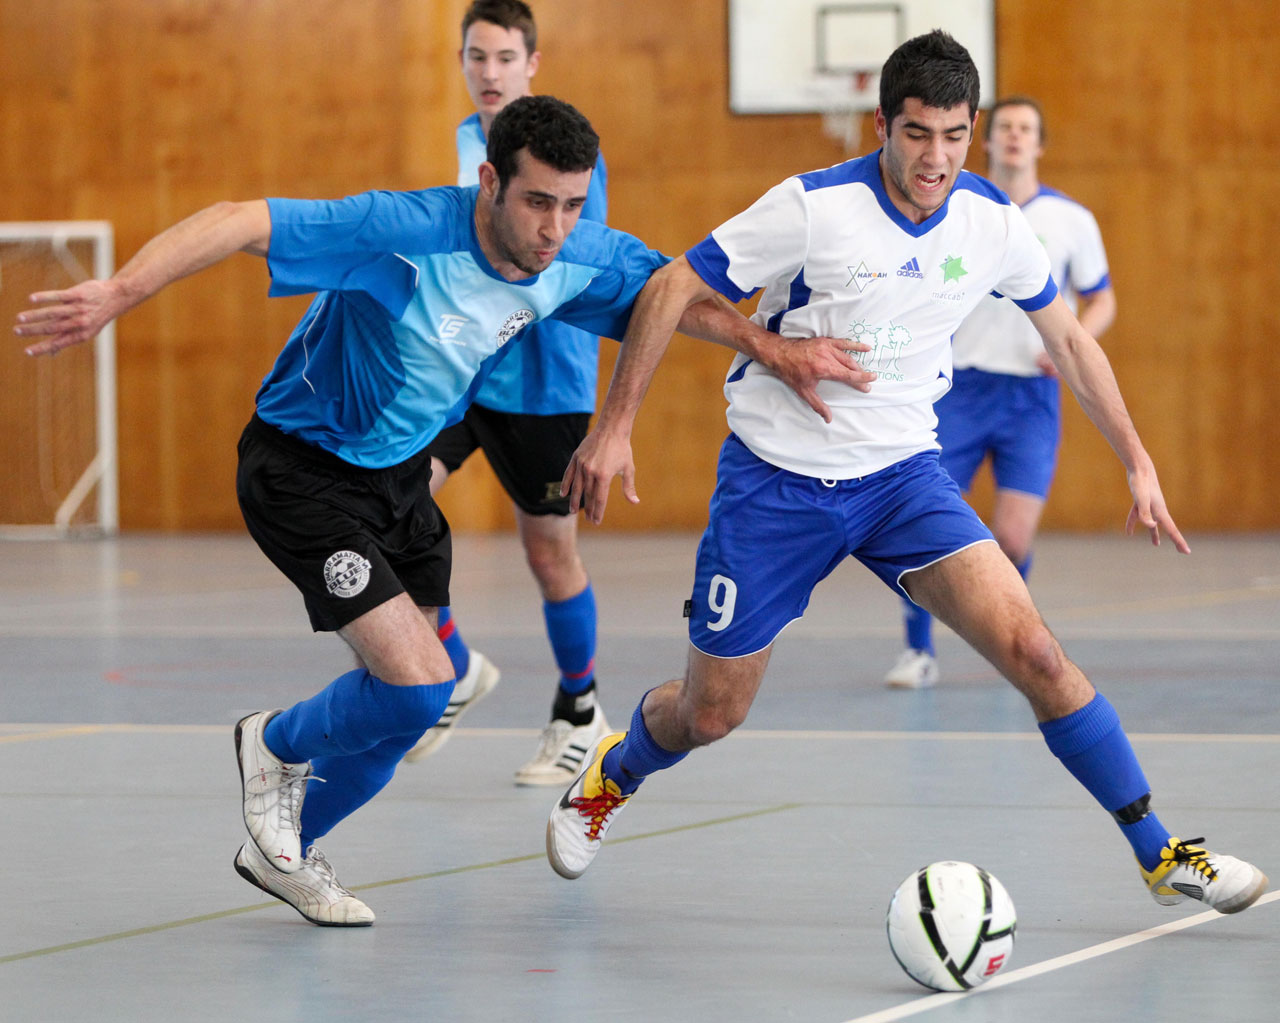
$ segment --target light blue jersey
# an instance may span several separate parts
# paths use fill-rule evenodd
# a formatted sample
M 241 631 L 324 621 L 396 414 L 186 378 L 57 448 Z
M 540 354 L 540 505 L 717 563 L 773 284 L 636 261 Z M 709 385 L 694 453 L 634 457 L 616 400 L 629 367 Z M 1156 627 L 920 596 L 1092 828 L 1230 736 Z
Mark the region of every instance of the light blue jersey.
M 413 192 L 372 192 L 332 201 L 269 199 L 272 231 L 268 257 L 272 296 L 319 292 L 278 357 L 257 395 L 257 414 L 271 425 L 363 468 L 382 468 L 397 464 L 423 449 L 444 427 L 458 421 L 506 344 L 522 339 L 525 325 L 553 316 L 597 335 L 622 338 L 637 293 L 665 257 L 634 237 L 593 222 L 578 223 L 550 267 L 534 277 L 509 283 L 494 270 L 481 250 L 473 222 L 478 188 L 443 187 Z
M 478 392 L 474 402 L 492 410 L 510 413 L 543 415 L 594 412 L 596 397 L 598 350 L 598 336 L 551 320 L 529 326 L 520 346 L 501 359 Z M 478 183 L 478 166 L 486 160 L 486 142 L 477 113 L 461 122 L 456 132 L 459 165 L 458 184 L 467 187 Z M 580 219 L 605 223 L 607 213 L 606 187 L 607 175 L 604 157 L 598 156 Z

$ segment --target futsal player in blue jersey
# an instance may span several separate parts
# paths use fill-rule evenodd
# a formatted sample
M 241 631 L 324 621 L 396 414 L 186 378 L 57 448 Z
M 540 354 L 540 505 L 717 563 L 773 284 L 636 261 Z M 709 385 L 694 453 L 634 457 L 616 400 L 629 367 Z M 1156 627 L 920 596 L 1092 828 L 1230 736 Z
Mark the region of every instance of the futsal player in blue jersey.
M 709 521 L 696 558 L 686 675 L 650 690 L 635 709 L 628 731 L 601 739 L 584 770 L 553 808 L 546 829 L 551 866 L 567 879 L 580 876 L 593 860 L 610 825 L 647 775 L 676 764 L 693 749 L 721 738 L 746 719 L 779 631 L 803 613 L 815 585 L 848 557 L 856 558 L 892 587 L 942 619 L 986 657 L 1027 697 L 1050 750 L 1114 818 L 1131 846 L 1150 894 L 1163 905 L 1195 898 L 1224 913 L 1245 909 L 1266 889 L 1267 879 L 1254 865 L 1171 836 L 1150 808 L 1150 788 L 1113 708 L 1066 656 L 1036 610 L 1022 578 L 938 463 L 932 404 L 950 385 L 952 333 L 983 296 L 996 289 L 1031 318 L 1057 368 L 1124 464 L 1134 500 L 1127 523 L 1189 550 L 1166 507 L 1152 462 L 1133 427 L 1104 354 L 1062 301 L 1050 272 L 1049 258 L 1018 207 L 986 180 L 961 171 L 977 117 L 978 73 L 965 48 L 938 31 L 902 43 L 884 65 L 875 122 L 882 150 L 831 168 L 789 178 L 653 277 L 639 298 L 600 417 L 565 477 L 573 500 L 600 522 L 613 476 L 621 474 L 626 497 L 636 499 L 629 435 L 641 397 L 688 303 L 718 294 L 737 301 L 764 286 L 755 319 L 789 338 L 844 334 L 868 347 L 859 361 L 878 377 L 866 393 L 826 382 L 816 388 L 830 415 L 820 419 L 750 355 L 735 357 L 725 383 L 731 434 L 722 447 Z M 902 266 L 919 266 L 921 277 L 896 275 Z
M 953 338 L 953 386 L 935 405 L 941 466 L 967 492 L 980 465 L 989 455 L 997 489 L 989 525 L 997 542 L 1025 580 L 1031 567 L 1033 541 L 1055 471 L 1060 429 L 1060 391 L 1055 368 L 1036 329 L 1012 301 L 990 294 L 966 317 Z M 1021 210 L 1048 253 L 1053 276 L 1086 332 L 1099 339 L 1115 319 L 1116 303 L 1100 231 L 1092 214 L 1085 207 L 1038 181 L 1038 161 L 1043 152 L 1043 118 L 1039 105 L 1028 97 L 1009 97 L 996 103 L 984 123 L 989 177 Z M 939 674 L 929 613 L 904 597 L 905 650 L 884 678 L 888 686 L 925 689 L 937 683 Z
M 435 631 L 436 609 L 449 604 L 450 529 L 430 496 L 427 445 L 462 413 L 496 358 L 531 322 L 556 317 L 595 334 L 622 337 L 637 292 L 665 258 L 630 235 L 579 219 L 599 150 L 596 134 L 577 110 L 551 97 L 526 97 L 509 104 L 493 121 L 477 187 L 370 193 L 333 201 L 275 199 L 216 204 L 151 239 L 113 278 L 35 295 L 14 329 L 20 336 L 47 336 L 26 349 L 37 356 L 92 339 L 105 324 L 173 282 L 241 250 L 267 258 L 273 295 L 318 293 L 258 390 L 255 414 L 240 438 L 237 491 L 248 530 L 266 554 L 300 590 L 315 631 L 337 631 L 362 665 L 288 710 L 253 713 L 236 724 L 235 739 L 249 839 L 234 857 L 242 877 L 322 926 L 367 926 L 375 914 L 340 884 L 315 842 L 381 790 L 408 749 L 441 717 L 455 686 L 455 670 Z M 802 357 L 724 304 L 702 303 L 681 321 L 686 331 L 765 358 L 810 396 L 817 378 L 864 381 L 837 341 L 818 341 Z
M 521 343 L 495 365 L 460 422 L 443 430 L 429 446 L 432 494 L 479 448 L 513 503 L 518 533 L 543 600 L 543 617 L 559 675 L 550 715 L 533 756 L 514 772 L 518 785 L 564 785 L 578 773 L 587 750 L 610 730 L 598 701 L 595 668 L 597 614 L 595 597 L 577 546 L 577 519 L 558 488 L 571 456 L 586 434 L 595 405 L 598 350 L 598 336 L 563 322 L 548 320 L 526 326 Z M 475 0 L 463 15 L 461 61 L 468 92 L 477 111 L 457 126 L 458 185 L 473 186 L 486 155 L 486 137 L 495 116 L 511 101 L 530 94 L 530 84 L 540 62 L 534 16 L 523 0 Z M 449 607 L 440 608 L 438 630 L 459 680 L 442 718 L 405 757 L 413 762 L 440 749 L 461 715 L 495 687 L 500 672 L 482 653 L 468 648 Z M 579 217 L 603 223 L 606 218 L 606 167 L 600 154 Z

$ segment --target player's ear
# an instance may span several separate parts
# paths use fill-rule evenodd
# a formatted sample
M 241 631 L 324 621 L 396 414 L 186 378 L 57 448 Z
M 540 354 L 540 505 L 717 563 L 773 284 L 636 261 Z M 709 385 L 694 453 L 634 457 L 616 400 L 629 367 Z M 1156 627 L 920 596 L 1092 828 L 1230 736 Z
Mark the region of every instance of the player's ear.
M 495 167 L 492 163 L 486 161 L 479 165 L 478 171 L 479 185 L 482 193 L 489 201 L 495 201 L 500 188 L 500 180 Z
M 886 143 L 888 138 L 888 124 L 884 115 L 881 107 L 877 105 L 873 118 L 874 125 L 877 136 L 882 144 Z
M 536 51 L 529 56 L 527 64 L 528 72 L 528 76 L 531 80 L 539 68 L 541 55 L 540 51 Z

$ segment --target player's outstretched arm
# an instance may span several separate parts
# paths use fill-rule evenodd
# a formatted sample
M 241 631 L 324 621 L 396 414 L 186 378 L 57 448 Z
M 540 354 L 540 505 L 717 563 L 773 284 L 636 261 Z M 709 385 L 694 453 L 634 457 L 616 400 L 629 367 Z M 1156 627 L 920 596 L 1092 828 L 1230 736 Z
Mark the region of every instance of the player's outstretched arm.
M 1167 509 L 1152 460 L 1143 446 L 1126 408 L 1110 364 L 1096 340 L 1081 326 L 1059 295 L 1045 308 L 1028 314 L 1044 341 L 1046 349 L 1062 377 L 1070 387 L 1086 413 L 1115 450 L 1125 467 L 1134 501 L 1126 521 L 1126 531 L 1131 534 L 1139 524 L 1148 530 L 1152 543 L 1158 547 L 1162 530 L 1170 537 L 1179 553 L 1189 553 L 1189 547 Z
M 92 339 L 112 320 L 149 298 L 171 282 L 204 269 L 240 250 L 265 256 L 270 242 L 271 222 L 265 199 L 241 203 L 223 202 L 207 208 L 174 225 L 147 242 L 128 263 L 107 280 L 87 280 L 65 290 L 38 292 L 29 297 L 33 307 L 18 314 L 14 331 L 19 336 L 44 338 L 24 348 L 28 355 L 48 355 Z
M 685 311 L 693 304 L 716 294 L 691 268 L 683 256 L 655 271 L 636 299 L 604 402 L 594 427 L 569 461 L 560 492 L 569 497 L 571 512 L 582 508 L 590 522 L 602 522 L 612 479 L 621 475 L 624 495 L 632 503 L 638 503 L 630 441 L 634 420 L 653 376 Z

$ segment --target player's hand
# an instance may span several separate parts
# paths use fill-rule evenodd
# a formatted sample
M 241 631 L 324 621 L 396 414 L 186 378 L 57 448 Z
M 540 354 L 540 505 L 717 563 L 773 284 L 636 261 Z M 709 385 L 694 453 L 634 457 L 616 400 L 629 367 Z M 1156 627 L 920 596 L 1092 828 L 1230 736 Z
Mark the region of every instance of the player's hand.
M 1040 352 L 1035 359 L 1036 366 L 1045 377 L 1056 379 L 1061 377 L 1056 365 L 1051 358 L 1046 352 Z
M 87 280 L 65 290 L 38 292 L 28 297 L 33 307 L 18 313 L 14 333 L 22 337 L 45 336 L 43 340 L 27 346 L 24 351 L 29 355 L 51 355 L 63 349 L 91 340 L 123 309 L 109 281 Z
M 1141 465 L 1128 473 L 1129 486 L 1135 501 L 1126 520 L 1126 533 L 1132 536 L 1139 524 L 1148 530 L 1153 546 L 1159 546 L 1161 529 L 1169 536 L 1180 553 L 1189 554 L 1190 548 L 1178 529 L 1167 509 L 1154 468 L 1148 461 L 1146 465 Z
M 768 362 L 769 368 L 801 397 L 826 422 L 832 422 L 831 410 L 818 394 L 816 385 L 825 380 L 840 382 L 862 392 L 870 391 L 872 382 L 877 378 L 877 374 L 863 369 L 854 355 L 870 350 L 871 346 L 865 343 L 844 338 L 816 337 L 804 339 L 786 339 L 776 347 Z
M 613 477 L 621 475 L 623 494 L 631 504 L 640 502 L 634 484 L 635 473 L 630 442 L 627 436 L 605 432 L 598 427 L 588 434 L 571 458 L 561 484 L 561 496 L 569 496 L 571 513 L 575 514 L 581 508 L 591 522 L 598 525 L 602 522 Z

